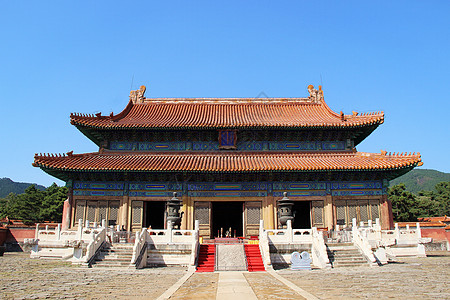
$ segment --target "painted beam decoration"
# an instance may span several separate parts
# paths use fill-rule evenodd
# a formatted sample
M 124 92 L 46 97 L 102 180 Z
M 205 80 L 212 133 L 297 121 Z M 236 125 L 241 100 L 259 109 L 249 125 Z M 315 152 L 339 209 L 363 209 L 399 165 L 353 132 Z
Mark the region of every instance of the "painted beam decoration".
M 75 196 L 121 196 L 128 195 L 132 197 L 171 197 L 173 191 L 177 191 L 180 197 L 186 194 L 191 197 L 264 197 L 270 195 L 277 197 L 282 197 L 284 191 L 288 192 L 288 196 L 292 197 L 315 196 L 324 196 L 328 194 L 335 196 L 377 196 L 386 194 L 387 188 L 382 181 L 338 182 L 275 182 L 271 183 L 265 182 L 218 183 L 187 183 L 185 184 L 177 182 L 156 183 L 146 182 L 77 182 L 73 184 Z
M 73 192 L 74 196 L 110 196 L 108 197 L 115 196 L 123 196 L 124 192 L 125 184 L 121 182 L 81 182 L 77 181 L 73 183 L 73 187 L 74 191 Z
M 262 141 L 236 141 L 235 132 L 233 131 L 223 131 L 221 137 L 220 143 L 217 141 L 202 141 L 170 142 L 136 142 L 118 141 L 110 142 L 109 149 L 111 150 L 134 151 L 183 151 L 187 150 L 200 151 L 212 151 L 219 150 L 220 147 L 231 147 L 235 145 L 237 150 L 245 151 L 270 150 L 306 151 L 317 150 L 346 150 L 345 141 L 322 141 L 300 142 L 284 142 Z

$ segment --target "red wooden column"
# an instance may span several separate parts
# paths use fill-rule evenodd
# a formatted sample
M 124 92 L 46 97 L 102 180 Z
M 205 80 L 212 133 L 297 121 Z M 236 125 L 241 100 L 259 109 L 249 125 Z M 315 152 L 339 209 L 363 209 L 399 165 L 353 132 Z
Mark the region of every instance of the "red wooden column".
M 393 217 L 392 208 L 392 204 L 387 195 L 382 195 L 382 196 L 380 204 L 380 208 L 381 226 L 383 230 L 387 230 L 395 228 L 394 227 Z
M 64 202 L 63 207 L 62 221 L 61 224 L 62 230 L 67 230 L 70 226 L 71 222 L 72 212 L 74 206 L 73 193 L 73 186 L 71 181 L 69 181 L 68 184 L 68 189 L 67 198 Z

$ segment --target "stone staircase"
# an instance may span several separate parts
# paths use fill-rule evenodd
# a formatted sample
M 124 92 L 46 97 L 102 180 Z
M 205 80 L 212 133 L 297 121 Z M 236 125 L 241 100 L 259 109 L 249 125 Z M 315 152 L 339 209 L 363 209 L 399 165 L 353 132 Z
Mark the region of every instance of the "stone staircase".
M 133 244 L 121 244 L 117 243 L 110 245 L 108 244 L 106 247 L 102 248 L 100 252 L 97 256 L 92 264 L 92 267 L 128 267 L 130 264 L 133 252 Z
M 246 244 L 244 246 L 247 262 L 248 271 L 250 272 L 261 271 L 265 271 L 265 269 L 264 265 L 258 244 Z
M 360 252 L 357 247 L 350 243 L 326 243 L 327 251 L 329 260 L 333 268 L 340 267 L 349 267 L 368 266 L 369 264 L 368 262 Z
M 202 244 L 201 243 L 199 252 L 198 263 L 196 272 L 214 272 L 215 268 L 215 245 L 213 244 Z

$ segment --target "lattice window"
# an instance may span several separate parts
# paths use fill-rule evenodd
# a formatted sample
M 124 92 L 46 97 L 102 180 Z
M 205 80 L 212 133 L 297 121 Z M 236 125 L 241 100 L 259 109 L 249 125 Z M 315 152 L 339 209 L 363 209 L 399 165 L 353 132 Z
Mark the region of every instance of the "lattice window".
M 368 201 L 366 201 L 362 200 L 364 201 L 359 201 L 360 213 L 360 219 L 358 220 L 365 222 L 366 224 L 369 218 L 368 207 Z
M 77 200 L 76 202 L 75 217 L 74 224 L 78 224 L 79 219 L 83 220 L 84 221 L 86 205 L 86 201 L 82 200 Z
M 119 205 L 119 201 L 111 201 L 109 207 L 109 212 L 108 225 L 115 225 L 117 224 Z
M 336 214 L 337 224 L 340 225 L 345 225 L 346 223 L 346 201 L 344 200 L 339 200 L 335 202 L 336 210 Z
M 97 222 L 101 223 L 103 219 L 107 220 L 107 202 L 105 201 L 99 201 L 98 204 L 98 212 L 97 217 L 98 215 Z
M 323 219 L 324 203 L 323 201 L 314 201 L 312 202 L 313 210 L 313 219 L 315 226 L 316 224 L 323 225 L 324 223 Z
M 97 205 L 97 201 L 88 201 L 87 204 L 87 209 L 86 220 L 89 220 L 89 222 L 95 222 L 96 210 Z
M 143 201 L 133 201 L 132 204 L 132 223 L 135 224 L 141 224 L 142 220 L 143 205 Z
M 376 218 L 379 218 L 379 201 L 375 200 L 374 201 L 370 201 L 370 204 L 371 218 L 374 222 Z
M 259 224 L 261 218 L 260 207 L 247 207 L 247 224 L 252 224 L 254 225 Z
M 353 200 L 349 200 L 347 201 L 348 209 L 348 215 L 347 222 L 348 224 L 352 224 L 352 222 L 353 218 L 357 218 L 357 202 Z
M 210 222 L 209 219 L 210 213 L 209 206 L 196 206 L 195 209 L 195 220 L 199 220 L 199 224 L 208 224 L 208 226 Z

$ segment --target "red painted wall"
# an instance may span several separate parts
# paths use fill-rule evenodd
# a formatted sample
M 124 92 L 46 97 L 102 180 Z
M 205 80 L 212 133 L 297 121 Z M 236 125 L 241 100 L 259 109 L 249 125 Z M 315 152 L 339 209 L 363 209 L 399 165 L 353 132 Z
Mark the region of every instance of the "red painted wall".
M 8 233 L 8 229 L 6 228 L 0 228 L 0 246 L 2 246 L 6 240 L 6 238 Z
M 25 238 L 34 238 L 35 236 L 35 228 L 30 227 L 26 228 L 14 227 L 9 227 L 8 229 L 8 233 L 6 238 L 6 242 L 23 242 Z
M 444 240 L 450 241 L 450 231 L 447 231 L 443 228 L 424 228 L 422 227 L 421 229 L 422 237 L 426 237 L 434 239 L 432 240 L 435 241 L 446 241 Z

